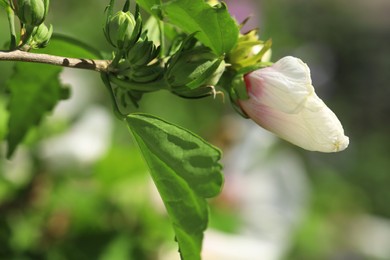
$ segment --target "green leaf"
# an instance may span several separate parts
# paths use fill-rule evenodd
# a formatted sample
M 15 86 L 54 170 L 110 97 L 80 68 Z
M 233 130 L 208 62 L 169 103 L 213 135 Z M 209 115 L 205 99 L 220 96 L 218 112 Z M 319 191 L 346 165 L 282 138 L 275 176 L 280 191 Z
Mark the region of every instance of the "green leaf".
M 67 95 L 66 89 L 62 88 L 58 78 L 62 68 L 48 65 L 27 63 L 16 63 L 13 74 L 7 83 L 10 91 L 11 95 L 8 107 L 9 113 L 8 130 L 8 134 L 6 138 L 8 143 L 7 157 L 11 157 L 18 144 L 22 141 L 28 130 L 39 123 L 44 115 L 53 109 L 57 102 Z
M 103 58 L 101 52 L 88 44 L 69 36 L 61 34 L 54 33 L 50 41 L 48 46 L 43 49 L 38 50 L 40 53 L 44 53 L 61 56 L 77 58 L 92 59 L 99 59 Z
M 227 53 L 234 47 L 238 39 L 239 33 L 238 25 L 230 15 L 224 2 L 220 5 L 212 7 L 203 0 L 172 0 L 163 4 L 161 7 L 164 13 L 168 18 L 169 21 L 187 33 L 193 33 L 197 32 L 195 36 L 200 42 L 209 47 L 217 54 L 220 55 Z
M 182 258 L 186 260 L 199 260 L 203 237 L 203 233 L 207 226 L 208 220 L 208 209 L 206 199 L 218 195 L 222 187 L 223 179 L 219 162 L 221 155 L 220 151 L 189 131 L 150 115 L 142 114 L 132 114 L 127 117 L 127 123 L 137 142 L 150 169 L 152 177 L 157 187 L 171 219 Z
M 8 2 L 7 4 L 6 0 L 0 0 L 0 6 L 5 8 L 6 7 L 8 6 Z
M 160 8 L 161 4 L 161 0 L 137 0 L 137 4 L 138 4 L 145 10 L 151 14 L 159 18 L 161 18 L 161 12 Z

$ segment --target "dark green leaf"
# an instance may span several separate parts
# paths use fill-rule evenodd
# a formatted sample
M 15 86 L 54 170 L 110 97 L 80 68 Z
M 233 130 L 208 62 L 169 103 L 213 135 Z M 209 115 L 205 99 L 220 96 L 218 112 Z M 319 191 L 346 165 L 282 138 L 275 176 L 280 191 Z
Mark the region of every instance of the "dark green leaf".
M 221 55 L 229 52 L 235 45 L 238 39 L 239 33 L 239 29 L 236 23 L 228 12 L 225 4 L 212 7 L 203 0 L 172 0 L 162 4 L 162 9 L 169 21 L 187 33 L 193 33 L 197 31 L 196 38 L 204 44 L 212 49 L 216 54 Z
M 9 80 L 8 85 L 11 95 L 8 107 L 9 112 L 8 131 L 7 139 L 8 145 L 7 157 L 11 156 L 19 143 L 23 140 L 29 129 L 38 124 L 44 115 L 53 109 L 57 102 L 64 97 L 64 88 L 62 88 L 58 78 L 62 68 L 48 65 L 27 63 L 17 63 L 13 74 Z
M 150 169 L 152 177 L 163 200 L 173 225 L 182 258 L 186 260 L 199 260 L 204 230 L 206 229 L 208 220 L 208 208 L 205 198 L 216 196 L 221 190 L 223 179 L 219 162 L 221 155 L 220 151 L 189 131 L 152 116 L 143 114 L 133 114 L 127 117 L 127 122 L 135 138 Z

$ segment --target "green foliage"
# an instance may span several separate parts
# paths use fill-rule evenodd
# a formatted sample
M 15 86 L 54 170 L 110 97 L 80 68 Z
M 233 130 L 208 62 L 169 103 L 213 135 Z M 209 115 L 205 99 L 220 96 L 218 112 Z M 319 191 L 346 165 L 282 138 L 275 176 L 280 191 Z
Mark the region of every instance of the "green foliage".
M 158 30 L 157 42 L 149 41 L 146 30 L 143 30 L 138 6 L 134 17 L 128 12 L 130 1 L 126 1 L 122 13 L 130 16 L 106 21 L 106 37 L 109 33 L 109 42 L 113 43 L 115 36 L 121 37 L 119 43 L 112 44 L 115 48 L 112 54 L 105 54 L 75 39 L 53 33 L 53 37 L 46 36 L 52 29 L 43 32 L 36 47 L 46 47 L 50 37 L 50 44 L 41 53 L 80 59 L 109 59 L 106 64 L 111 64 L 100 71 L 103 81 L 109 91 L 116 112 L 120 119 L 125 118 L 133 134 L 150 169 L 152 177 L 159 191 L 173 225 L 173 229 L 179 246 L 181 257 L 186 260 L 200 259 L 203 235 L 208 223 L 208 205 L 206 199 L 218 195 L 222 188 L 223 178 L 219 161 L 221 157 L 220 151 L 189 131 L 150 115 L 132 113 L 143 95 L 162 89 L 183 97 L 199 98 L 212 94 L 209 85 L 216 86 L 225 68 L 224 56 L 235 46 L 239 33 L 239 28 L 224 4 L 212 7 L 202 0 L 191 1 L 185 0 L 172 1 L 142 0 L 137 3 L 160 20 L 155 25 Z M 18 63 L 7 83 L 11 94 L 8 107 L 8 133 L 7 137 L 9 158 L 30 129 L 37 125 L 42 119 L 67 93 L 58 80 L 62 68 L 45 65 Z M 78 210 L 83 217 L 94 215 L 87 211 L 98 211 L 102 204 L 93 205 L 98 199 L 66 191 L 55 205 L 66 208 L 63 204 L 72 204 L 71 200 L 77 200 Z M 106 256 L 118 254 L 128 257 L 131 249 L 117 253 L 117 248 L 131 247 L 128 233 L 124 232 L 119 238 L 113 240 Z M 27 40 L 32 30 L 25 33 L 21 30 L 17 36 L 22 40 L 23 45 L 12 47 L 26 52 L 36 45 Z M 194 51 L 185 55 L 179 52 L 183 47 L 183 40 L 189 37 L 188 33 L 192 35 Z M 177 67 L 167 66 L 168 62 L 176 58 L 184 56 Z M 111 0 L 107 12 L 110 19 L 115 0 Z M 111 238 L 103 235 L 102 243 L 106 244 Z M 169 67 L 171 74 L 169 79 L 164 75 Z M 35 228 L 33 234 L 39 234 L 39 228 Z M 109 179 L 114 177 L 111 168 Z M 125 40 L 130 46 L 122 46 Z M 172 79 L 180 82 L 173 85 Z M 91 256 L 97 256 L 101 252 L 96 252 Z M 108 26 L 110 21 L 116 26 Z M 129 32 L 124 39 L 124 31 Z M 76 214 L 70 217 L 77 219 Z M 39 245 L 31 244 L 31 248 Z M 117 25 L 123 22 L 124 26 Z
M 212 7 L 203 0 L 182 0 L 168 1 L 162 4 L 157 0 L 142 0 L 137 2 L 149 12 L 155 15 L 160 7 L 167 20 L 188 34 L 196 33 L 197 39 L 205 45 L 211 48 L 216 54 L 221 55 L 229 52 L 235 45 L 238 39 L 239 31 L 237 24 L 228 12 L 226 5 L 224 4 Z
M 19 63 L 15 65 L 14 73 L 8 81 L 8 85 L 11 95 L 9 106 L 9 111 L 8 134 L 6 138 L 8 143 L 7 157 L 11 156 L 19 143 L 23 140 L 29 129 L 37 125 L 45 115 L 53 109 L 57 102 L 68 95 L 66 89 L 62 88 L 58 78 L 62 68 L 39 64 Z
M 7 7 L 8 3 L 7 4 L 6 0 L 0 0 L 0 6 L 3 7 Z
M 159 18 L 162 18 L 162 16 L 160 8 L 161 4 L 161 0 L 138 0 L 137 2 L 141 7 L 155 16 Z
M 76 39 L 75 38 L 60 34 L 54 34 L 50 40 L 50 44 L 46 47 L 41 52 L 49 54 L 58 55 L 66 57 L 81 58 L 87 59 L 102 58 L 102 54 L 99 50 L 95 49 L 89 45 Z
M 172 221 L 181 254 L 183 259 L 200 259 L 200 255 L 203 232 L 207 228 L 208 216 L 208 207 L 205 199 L 215 196 L 220 192 L 223 180 L 221 172 L 221 166 L 218 162 L 221 156 L 220 151 L 189 131 L 149 115 L 139 114 L 133 114 L 127 117 L 127 123 L 136 140 L 151 171 L 151 174 Z

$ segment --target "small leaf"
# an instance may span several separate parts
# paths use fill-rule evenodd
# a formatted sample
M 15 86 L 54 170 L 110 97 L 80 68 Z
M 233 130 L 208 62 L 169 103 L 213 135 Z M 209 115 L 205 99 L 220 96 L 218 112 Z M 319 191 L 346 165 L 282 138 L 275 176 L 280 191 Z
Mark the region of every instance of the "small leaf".
M 152 177 L 165 205 L 173 225 L 182 258 L 186 260 L 200 259 L 200 255 L 203 237 L 203 233 L 207 226 L 208 220 L 208 208 L 205 198 L 215 197 L 221 190 L 223 179 L 219 162 L 221 155 L 220 151 L 189 131 L 152 116 L 143 114 L 132 114 L 127 117 L 127 123 L 137 142 L 150 169 Z
M 11 93 L 11 96 L 8 107 L 9 113 L 8 130 L 8 134 L 6 138 L 8 143 L 7 158 L 11 157 L 17 146 L 23 140 L 29 129 L 38 124 L 46 113 L 51 111 L 57 103 L 64 95 L 64 89 L 62 88 L 58 78 L 62 68 L 48 65 L 27 63 L 16 63 L 14 72 L 8 82 L 8 86 Z
M 211 48 L 216 54 L 221 55 L 229 52 L 235 45 L 238 39 L 239 33 L 238 25 L 230 15 L 224 2 L 220 5 L 212 7 L 203 0 L 172 0 L 163 4 L 161 7 L 170 22 L 180 28 L 187 33 L 196 33 L 195 37 L 205 45 Z

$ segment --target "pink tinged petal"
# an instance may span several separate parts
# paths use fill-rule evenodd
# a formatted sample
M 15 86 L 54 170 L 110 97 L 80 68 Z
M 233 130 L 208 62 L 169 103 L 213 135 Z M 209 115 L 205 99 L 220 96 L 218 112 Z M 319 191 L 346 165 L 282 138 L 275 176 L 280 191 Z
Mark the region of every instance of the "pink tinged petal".
M 335 152 L 343 150 L 349 145 L 349 139 L 344 134 L 343 128 L 340 122 L 336 116 L 324 103 L 316 94 L 312 85 L 310 75 L 310 71 L 306 64 L 299 59 L 292 57 L 285 57 L 270 67 L 258 70 L 249 74 L 245 78 L 250 99 L 246 100 L 240 100 L 239 102 L 243 110 L 259 125 L 288 141 L 307 150 L 325 152 Z

